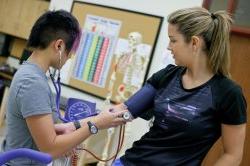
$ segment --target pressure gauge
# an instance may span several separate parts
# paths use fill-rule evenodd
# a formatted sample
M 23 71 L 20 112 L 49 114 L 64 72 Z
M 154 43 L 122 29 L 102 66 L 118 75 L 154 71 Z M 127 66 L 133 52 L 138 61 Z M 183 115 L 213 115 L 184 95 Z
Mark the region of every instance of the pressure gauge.
M 70 120 L 68 121 L 73 121 L 82 119 L 86 118 L 90 116 L 96 115 L 97 113 L 95 108 L 96 104 L 91 102 L 79 99 L 71 98 L 68 100 L 67 107 L 65 114 L 65 119 Z
M 128 111 L 129 112 L 125 112 L 123 115 L 123 119 L 127 121 L 131 119 L 132 117 L 131 113 Z

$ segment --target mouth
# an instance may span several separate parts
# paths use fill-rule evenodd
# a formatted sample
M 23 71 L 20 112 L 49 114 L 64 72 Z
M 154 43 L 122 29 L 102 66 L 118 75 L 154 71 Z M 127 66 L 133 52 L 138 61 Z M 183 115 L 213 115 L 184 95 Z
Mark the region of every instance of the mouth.
M 175 58 L 175 56 L 171 51 L 172 58 Z

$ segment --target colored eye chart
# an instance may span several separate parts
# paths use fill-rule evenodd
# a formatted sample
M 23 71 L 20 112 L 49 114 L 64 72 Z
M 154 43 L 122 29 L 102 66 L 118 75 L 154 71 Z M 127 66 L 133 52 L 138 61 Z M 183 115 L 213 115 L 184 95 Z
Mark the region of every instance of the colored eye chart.
M 163 17 L 116 8 L 78 1 L 73 1 L 71 13 L 74 15 L 79 22 L 82 33 L 78 49 L 76 51 L 61 69 L 61 81 L 63 85 L 83 92 L 94 96 L 103 99 L 110 93 L 110 87 L 112 82 L 112 93 L 114 93 L 111 98 L 111 102 L 118 102 L 115 97 L 118 93 L 119 88 L 123 83 L 126 78 L 125 74 L 118 71 L 115 75 L 115 81 L 112 81 L 112 75 L 117 66 L 117 57 L 119 57 L 121 53 L 128 51 L 127 44 L 128 35 L 132 32 L 139 32 L 142 36 L 142 45 L 137 49 L 141 48 L 141 54 L 145 54 L 148 60 L 145 64 L 144 70 L 140 76 L 143 81 L 137 81 L 135 85 L 141 84 L 142 85 L 146 78 L 152 58 L 163 19 Z
M 82 36 L 79 47 L 76 53 L 75 64 L 73 68 L 72 78 L 92 84 L 104 88 L 107 77 L 113 54 L 114 47 L 119 34 L 120 29 L 121 25 L 121 22 L 117 20 L 113 20 L 106 18 L 101 17 L 92 15 L 87 15 L 86 21 L 84 27 L 82 31 Z

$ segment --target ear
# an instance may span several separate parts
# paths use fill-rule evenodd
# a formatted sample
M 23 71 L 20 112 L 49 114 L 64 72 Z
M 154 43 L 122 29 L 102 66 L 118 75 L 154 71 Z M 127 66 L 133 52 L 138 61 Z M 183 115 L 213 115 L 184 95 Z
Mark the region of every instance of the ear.
M 61 53 L 64 49 L 65 51 L 65 44 L 63 40 L 61 39 L 57 39 L 56 41 L 55 39 L 54 47 L 57 52 L 61 51 Z
M 197 36 L 192 36 L 191 38 L 191 42 L 193 50 L 196 51 L 197 51 L 200 46 L 201 42 L 200 38 Z

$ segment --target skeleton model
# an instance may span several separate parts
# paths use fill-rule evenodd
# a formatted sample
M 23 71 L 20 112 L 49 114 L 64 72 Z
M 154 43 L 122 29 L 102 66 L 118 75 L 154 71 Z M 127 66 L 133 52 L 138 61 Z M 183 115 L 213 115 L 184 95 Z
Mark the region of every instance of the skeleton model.
M 139 89 L 141 85 L 142 85 L 145 68 L 148 61 L 148 60 L 147 56 L 139 55 L 137 52 L 137 46 L 141 43 L 142 39 L 142 37 L 140 33 L 136 32 L 130 32 L 128 38 L 129 46 L 129 50 L 121 55 L 116 57 L 115 62 L 115 66 L 113 72 L 112 71 L 111 77 L 108 88 L 108 93 L 106 97 L 106 99 L 104 103 L 104 107 L 106 107 L 110 105 L 110 100 L 113 94 L 114 86 L 114 84 L 116 80 L 116 74 L 117 72 L 124 73 L 123 84 L 119 86 L 118 91 L 118 95 L 114 97 L 116 98 L 117 102 L 122 102 L 129 98 L 135 91 Z M 108 134 L 107 140 L 102 154 L 102 159 L 106 159 L 111 156 L 107 154 L 112 148 L 111 143 L 112 137 L 114 133 L 114 128 L 110 128 L 107 130 Z M 131 134 L 131 127 L 128 123 L 127 125 L 126 123 L 125 138 L 129 138 Z M 100 162 L 96 165 L 99 166 L 105 166 L 109 164 L 104 162 Z M 128 143 L 125 139 L 125 143 L 132 144 L 131 142 Z
M 139 89 L 143 82 L 144 71 L 145 65 L 146 65 L 148 60 L 145 56 L 141 55 L 138 54 L 138 50 L 137 49 L 138 45 L 142 43 L 142 37 L 140 33 L 136 32 L 131 32 L 128 37 L 129 47 L 129 49 L 127 53 L 122 53 L 124 54 L 119 57 L 118 64 L 118 72 L 122 72 L 124 73 L 123 84 L 118 87 L 118 94 L 115 99 L 119 102 L 125 101 L 126 100 Z M 123 68 L 126 70 L 119 70 L 119 68 Z

